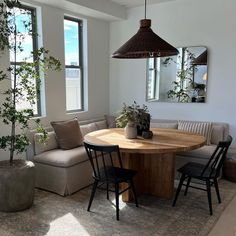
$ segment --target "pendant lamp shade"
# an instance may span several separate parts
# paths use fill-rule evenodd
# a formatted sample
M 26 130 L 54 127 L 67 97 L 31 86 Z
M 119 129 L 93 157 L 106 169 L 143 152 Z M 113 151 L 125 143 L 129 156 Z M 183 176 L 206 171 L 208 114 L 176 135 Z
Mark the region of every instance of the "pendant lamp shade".
M 193 60 L 192 64 L 195 65 L 207 65 L 207 50 L 206 50 L 196 58 Z
M 136 34 L 131 38 L 122 46 L 116 51 L 112 54 L 113 59 L 114 58 L 126 58 L 128 59 L 145 58 L 160 57 L 173 56 L 178 54 L 179 53 L 177 49 L 168 43 L 153 32 L 151 28 L 151 20 L 149 19 L 143 19 L 141 20 L 140 21 L 140 28 Z

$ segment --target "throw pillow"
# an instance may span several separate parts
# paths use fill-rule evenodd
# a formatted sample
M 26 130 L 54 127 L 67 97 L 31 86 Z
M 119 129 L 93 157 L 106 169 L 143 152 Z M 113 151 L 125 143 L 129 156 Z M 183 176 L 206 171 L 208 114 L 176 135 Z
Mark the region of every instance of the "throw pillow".
M 203 136 L 206 138 L 206 145 L 210 145 L 211 143 L 211 142 L 212 124 L 211 122 L 203 122 L 185 121 L 178 121 L 178 129 L 181 130 L 190 132 L 202 135 Z
M 58 144 L 56 140 L 56 137 L 55 132 L 51 131 L 52 132 L 48 132 L 48 137 L 45 143 L 40 143 L 41 133 L 35 133 L 34 137 L 35 149 L 35 154 L 37 155 L 41 153 L 55 149 L 59 148 L 58 147 Z
M 116 119 L 115 121 L 116 117 L 115 116 L 109 115 L 105 115 L 105 118 L 107 123 L 107 127 L 110 128 L 116 128 Z
M 52 127 L 53 127 L 56 134 L 57 140 L 60 148 L 65 150 L 74 148 L 82 145 L 83 143 L 83 139 L 80 128 L 77 118 L 76 118 L 72 120 L 62 121 L 57 121 L 51 122 Z

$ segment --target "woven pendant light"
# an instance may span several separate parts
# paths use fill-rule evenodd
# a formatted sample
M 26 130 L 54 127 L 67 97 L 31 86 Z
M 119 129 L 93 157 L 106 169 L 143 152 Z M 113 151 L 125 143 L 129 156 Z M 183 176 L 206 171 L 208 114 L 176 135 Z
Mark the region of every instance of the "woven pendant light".
M 177 49 L 171 45 L 154 33 L 150 27 L 151 27 L 151 21 L 150 19 L 146 19 L 146 0 L 145 1 L 145 19 L 140 20 L 140 27 L 137 33 L 131 38 L 122 46 L 116 51 L 112 54 L 112 58 L 117 58 L 131 59 L 142 58 L 161 57 L 172 56 L 176 55 L 179 53 Z
M 207 50 L 206 50 L 196 58 L 193 60 L 192 64 L 195 65 L 207 65 Z

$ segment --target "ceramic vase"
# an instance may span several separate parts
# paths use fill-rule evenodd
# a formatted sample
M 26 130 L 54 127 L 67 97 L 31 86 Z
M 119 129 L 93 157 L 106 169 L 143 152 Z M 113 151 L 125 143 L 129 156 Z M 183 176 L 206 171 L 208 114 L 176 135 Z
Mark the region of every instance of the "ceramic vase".
M 125 137 L 128 139 L 133 139 L 137 138 L 137 127 L 134 122 L 128 122 L 124 130 L 125 133 Z

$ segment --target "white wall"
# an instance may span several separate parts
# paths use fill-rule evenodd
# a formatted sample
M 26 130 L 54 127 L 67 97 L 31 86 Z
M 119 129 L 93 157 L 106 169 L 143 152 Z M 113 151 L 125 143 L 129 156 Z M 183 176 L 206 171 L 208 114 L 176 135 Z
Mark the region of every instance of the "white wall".
M 43 46 L 51 51 L 49 53 L 58 58 L 64 67 L 64 37 L 63 24 L 64 12 L 68 15 L 84 19 L 84 27 L 87 28 L 87 35 L 85 34 L 84 46 L 88 49 L 88 55 L 85 54 L 85 71 L 87 71 L 85 78 L 87 80 L 85 92 L 87 96 L 86 104 L 88 109 L 87 111 L 71 114 L 66 114 L 66 102 L 64 69 L 59 72 L 49 72 L 46 77 L 45 83 L 46 111 L 46 116 L 42 118 L 42 122 L 47 127 L 52 120 L 62 120 L 69 119 L 76 116 L 81 120 L 97 118 L 102 117 L 109 112 L 109 23 L 98 19 L 85 17 L 71 12 L 66 12 L 61 9 L 36 3 L 35 6 L 41 6 L 42 14 L 42 32 Z M 8 134 L 9 130 L 0 122 L 0 135 Z M 4 69 L 7 64 L 8 58 L 6 57 L 0 59 L 0 69 Z M 8 158 L 8 154 L 0 150 L 0 160 Z M 31 0 L 27 2 L 33 4 Z
M 236 147 L 236 91 L 235 61 L 236 49 L 235 45 L 236 39 L 236 17 L 235 13 L 236 5 L 236 0 L 176 0 L 176 1 L 148 6 L 147 11 L 148 18 L 152 19 L 152 29 L 160 36 L 176 47 L 187 46 L 206 46 L 208 49 L 208 80 L 208 96 L 206 104 L 185 104 L 165 103 L 151 102 L 147 104 L 151 112 L 152 118 L 183 119 L 192 120 L 217 121 L 228 122 L 230 125 L 230 132 L 234 139 L 233 147 Z M 145 103 L 146 69 L 146 61 L 143 59 L 134 60 L 114 59 L 110 59 L 110 113 L 114 113 L 119 110 L 123 102 L 132 103 L 134 100 L 141 104 Z M 135 33 L 136 33 L 139 27 L 139 20 L 144 16 L 144 7 L 139 7 L 130 9 L 127 20 L 111 23 L 110 28 L 110 53 L 115 51 Z
M 46 81 L 45 88 L 46 86 L 46 109 L 47 113 L 43 122 L 47 123 L 53 120 L 67 119 L 76 115 L 81 120 L 100 117 L 107 113 L 109 109 L 109 31 L 109 23 L 104 21 L 92 18 L 86 18 L 84 22 L 84 27 L 87 28 L 87 36 L 85 31 L 84 34 L 85 39 L 84 45 L 88 52 L 87 58 L 85 58 L 85 72 L 88 71 L 85 75 L 86 85 L 85 83 L 87 98 L 86 103 L 89 110 L 75 114 L 66 114 L 65 83 L 64 70 L 60 72 L 49 72 Z M 76 17 L 77 15 L 71 12 L 65 12 L 62 10 L 47 6 L 43 6 L 42 11 L 43 39 L 44 47 L 48 48 L 53 55 L 59 58 L 63 65 L 64 63 L 64 39 L 63 22 L 64 12 L 68 15 Z M 84 17 L 78 15 L 78 17 L 84 19 Z

